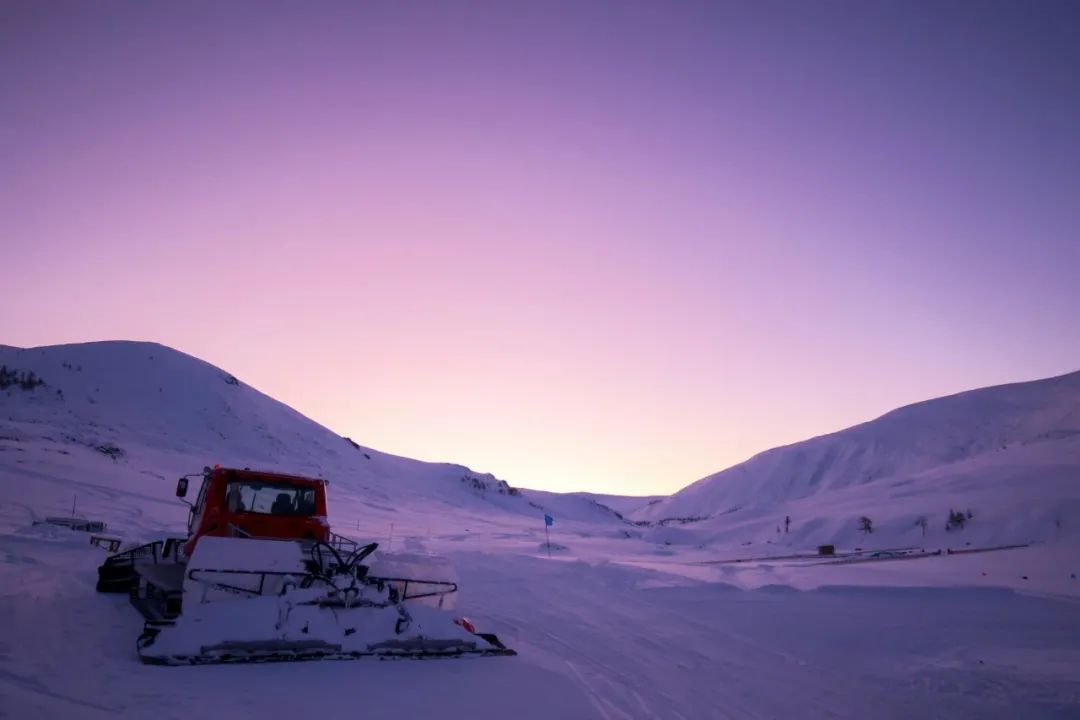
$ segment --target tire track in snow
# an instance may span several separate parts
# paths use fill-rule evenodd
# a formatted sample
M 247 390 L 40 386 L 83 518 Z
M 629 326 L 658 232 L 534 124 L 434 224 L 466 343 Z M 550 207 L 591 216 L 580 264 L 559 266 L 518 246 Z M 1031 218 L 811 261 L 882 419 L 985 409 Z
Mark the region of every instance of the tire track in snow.
M 51 690 L 38 679 L 31 677 L 25 677 L 11 671 L 0 668 L 0 682 L 5 682 L 36 695 L 73 704 L 78 706 L 95 710 L 114 716 L 121 712 L 122 708 L 104 706 Z
M 628 696 L 637 703 L 636 712 L 632 713 L 621 709 L 607 699 L 602 689 L 597 686 L 596 682 L 590 682 L 583 671 L 569 660 L 565 660 L 566 664 L 593 701 L 594 706 L 600 711 L 605 720 L 615 720 L 619 718 L 626 720 L 660 720 L 660 716 L 656 714 L 633 688 L 626 684 L 627 680 L 616 673 L 608 673 L 617 676 Z M 665 716 L 674 720 L 687 720 L 682 714 L 672 710 L 672 714 Z M 602 680 L 610 679 L 605 675 L 601 675 Z M 601 667 L 609 667 L 600 663 L 596 663 Z
M 580 669 L 569 660 L 565 661 L 577 678 L 588 692 L 623 717 L 633 720 L 637 720 L 646 718 L 655 719 L 659 717 L 636 691 L 631 680 L 627 675 L 608 664 L 584 654 L 568 642 L 552 633 L 541 630 L 542 634 L 562 645 L 581 659 L 586 661 L 592 666 L 602 671 L 603 678 L 612 681 L 616 681 L 622 688 L 625 694 L 636 702 L 637 708 L 642 713 L 631 715 L 622 711 L 609 701 L 596 689 L 595 684 L 588 681 Z M 610 715 L 605 714 L 606 720 L 612 720 Z M 680 719 L 683 717 L 676 713 Z
M 562 617 L 557 626 L 533 608 L 531 612 L 509 611 L 503 606 L 500 619 L 519 628 L 528 628 L 527 633 L 536 643 L 536 648 L 554 656 L 571 668 L 574 677 L 590 695 L 603 705 L 605 720 L 659 718 L 675 720 L 703 717 L 704 707 L 698 698 L 697 707 L 688 715 L 677 708 L 687 711 L 685 695 L 664 691 L 648 681 L 653 677 L 656 661 L 672 651 L 671 645 L 657 644 L 649 635 L 640 633 L 622 634 L 619 629 L 632 628 L 640 623 L 642 606 L 636 604 L 628 614 L 608 607 L 610 628 L 606 633 L 599 627 L 590 626 L 590 630 L 610 639 L 623 638 L 617 647 L 608 648 L 626 663 L 618 667 L 610 661 L 606 662 L 595 654 L 582 650 L 582 641 L 590 636 L 572 625 L 567 628 L 576 635 L 576 643 L 550 631 L 551 626 L 561 627 L 570 618 Z M 726 718 L 777 717 L 783 716 L 767 713 L 760 715 L 747 705 L 749 698 L 742 694 L 729 692 L 714 686 L 710 692 L 715 703 L 708 705 L 708 717 Z M 699 661 L 724 670 L 725 676 L 736 677 L 745 669 L 735 663 L 734 659 L 704 655 L 691 648 L 683 648 L 681 652 L 697 657 Z M 656 695 L 650 698 L 652 706 L 637 691 L 644 681 Z M 563 599 L 576 607 L 585 607 L 585 597 Z M 694 624 L 699 628 L 714 635 L 717 629 Z M 691 666 L 676 661 L 677 666 L 687 670 Z M 654 708 L 658 703 L 663 706 L 659 712 Z
M 604 720 L 616 720 L 616 716 L 625 720 L 634 720 L 631 716 L 623 712 L 617 708 L 589 683 L 575 665 L 570 661 L 566 659 L 565 663 L 579 683 L 587 693 L 593 706 L 596 708 Z M 612 714 L 612 712 L 617 713 L 617 716 Z
M 882 696 L 883 685 L 868 677 L 840 677 L 830 672 L 827 659 L 777 641 L 762 623 L 743 628 L 748 612 L 760 619 L 788 611 L 789 598 L 720 591 L 706 584 L 683 588 L 676 593 L 640 591 L 639 580 L 652 573 L 601 566 L 536 564 L 533 576 L 486 559 L 486 572 L 474 574 L 468 587 L 482 591 L 485 581 L 500 588 L 500 604 L 493 616 L 531 640 L 538 659 L 557 664 L 572 681 L 581 685 L 607 720 L 630 718 L 685 718 L 868 717 L 893 717 L 901 704 Z M 778 679 L 799 692 L 777 692 Z M 700 683 L 706 676 L 724 681 Z M 470 554 L 473 566 L 482 560 Z

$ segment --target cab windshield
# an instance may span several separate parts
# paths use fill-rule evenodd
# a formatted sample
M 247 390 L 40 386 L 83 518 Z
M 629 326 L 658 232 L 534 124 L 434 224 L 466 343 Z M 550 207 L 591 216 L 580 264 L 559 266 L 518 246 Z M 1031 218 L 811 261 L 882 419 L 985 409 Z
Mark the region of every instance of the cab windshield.
M 315 489 L 279 483 L 254 480 L 236 480 L 228 483 L 226 493 L 227 505 L 229 512 L 243 512 L 274 515 L 305 516 L 315 515 Z

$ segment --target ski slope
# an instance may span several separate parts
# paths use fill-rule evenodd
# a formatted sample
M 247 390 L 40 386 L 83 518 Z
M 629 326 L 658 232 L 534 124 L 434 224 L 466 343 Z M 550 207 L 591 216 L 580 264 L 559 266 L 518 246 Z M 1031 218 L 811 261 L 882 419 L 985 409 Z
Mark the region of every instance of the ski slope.
M 1068 718 L 1080 715 L 1080 583 L 1073 515 L 1075 447 L 1066 436 L 943 460 L 891 460 L 889 479 L 849 484 L 830 478 L 822 491 L 781 490 L 732 514 L 688 523 L 662 523 L 665 507 L 698 513 L 712 500 L 601 498 L 520 490 L 459 465 L 418 462 L 355 445 L 212 366 L 162 346 L 140 343 L 94 343 L 25 350 L 0 347 L 0 364 L 39 375 L 46 385 L 0 392 L 0 717 L 263 717 L 318 716 L 525 718 Z M 106 555 L 82 533 L 32 522 L 47 515 L 75 513 L 108 522 L 108 530 L 134 542 L 184 530 L 186 507 L 174 497 L 175 477 L 214 462 L 320 475 L 329 480 L 330 520 L 336 531 L 398 551 L 438 554 L 453 565 L 461 585 L 456 610 L 519 651 L 518 657 L 414 662 L 344 662 L 181 668 L 141 666 L 134 650 L 142 620 L 124 598 L 94 593 L 97 566 Z M 969 502 L 978 513 L 961 533 L 932 528 L 914 544 L 932 549 L 1011 541 L 1034 544 L 1007 551 L 834 565 L 814 561 L 760 559 L 803 552 L 831 539 L 843 550 L 907 546 L 914 536 L 899 521 L 920 508 Z M 1013 416 L 1046 416 L 1046 433 L 1074 416 L 1058 404 L 1072 385 L 1020 403 Z M 869 536 L 850 529 L 852 516 L 872 511 L 881 527 Z M 800 507 L 790 533 L 775 533 L 776 516 Z M 961 447 L 966 416 L 941 421 Z M 544 547 L 543 513 L 555 515 L 550 559 Z M 1015 478 L 1053 478 L 1019 490 Z M 1047 520 L 1055 504 L 1063 510 L 1061 527 Z M 1005 522 L 1010 496 L 1022 510 Z

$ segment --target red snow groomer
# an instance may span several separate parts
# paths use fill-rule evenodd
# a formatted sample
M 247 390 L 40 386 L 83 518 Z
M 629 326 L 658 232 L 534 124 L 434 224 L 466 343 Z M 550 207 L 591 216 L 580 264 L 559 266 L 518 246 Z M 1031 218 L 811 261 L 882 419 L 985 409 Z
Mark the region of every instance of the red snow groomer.
M 372 575 L 364 561 L 377 549 L 377 543 L 362 545 L 331 532 L 327 520 L 326 481 L 299 476 L 215 467 L 179 479 L 176 495 L 186 497 L 190 478 L 202 477 L 202 484 L 190 511 L 187 537 L 163 539 L 112 555 L 99 567 L 97 589 L 102 592 L 126 592 L 146 621 L 136 645 L 143 662 L 177 664 L 359 658 L 366 656 L 423 658 L 474 655 L 514 655 L 492 634 L 474 632 L 471 623 L 442 609 L 445 597 L 458 590 L 452 581 Z

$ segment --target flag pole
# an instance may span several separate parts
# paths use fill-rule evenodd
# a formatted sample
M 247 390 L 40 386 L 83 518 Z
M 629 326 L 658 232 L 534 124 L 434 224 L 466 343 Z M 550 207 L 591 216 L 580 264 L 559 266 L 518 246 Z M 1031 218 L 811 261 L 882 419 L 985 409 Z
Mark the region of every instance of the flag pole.
M 548 528 L 548 524 L 545 517 L 545 533 L 546 543 L 549 559 L 551 559 L 551 549 L 549 533 Z

